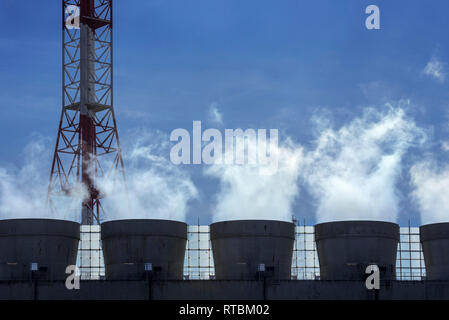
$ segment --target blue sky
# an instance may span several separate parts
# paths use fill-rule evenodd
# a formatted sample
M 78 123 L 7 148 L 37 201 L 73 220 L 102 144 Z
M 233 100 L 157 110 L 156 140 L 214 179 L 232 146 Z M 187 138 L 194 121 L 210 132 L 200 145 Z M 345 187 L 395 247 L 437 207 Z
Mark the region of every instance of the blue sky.
M 232 0 L 222 1 L 200 0 L 194 1 L 128 0 L 115 2 L 115 105 L 120 133 L 124 140 L 137 127 L 170 133 L 175 128 L 191 128 L 193 120 L 202 120 L 205 126 L 216 126 L 210 120 L 210 107 L 215 105 L 223 115 L 223 126 L 227 128 L 279 128 L 281 133 L 306 146 L 313 141 L 312 117 L 322 110 L 330 113 L 337 124 L 343 124 L 360 115 L 364 106 L 383 106 L 386 102 L 411 101 L 406 111 L 420 126 L 428 130 L 432 138 L 423 149 L 410 151 L 405 162 L 412 162 L 425 152 L 431 152 L 442 161 L 447 161 L 448 155 L 440 146 L 449 133 L 449 75 L 444 79 L 444 73 L 448 72 L 449 52 L 448 34 L 449 30 L 449 2 L 444 0 L 372 1 L 355 0 L 339 1 L 326 0 L 242 1 Z M 28 140 L 37 133 L 55 140 L 61 105 L 61 1 L 32 2 L 21 0 L 0 0 L 0 149 L 0 166 L 21 162 L 22 151 Z M 200 168 L 189 168 L 200 191 L 202 199 L 192 202 L 187 221 L 193 223 L 200 217 L 202 223 L 210 222 L 211 200 L 218 187 L 216 181 L 202 176 Z M 409 217 L 415 225 L 420 224 L 416 206 L 408 199 L 409 185 L 405 171 L 399 185 L 401 196 L 400 224 L 405 225 Z M 297 217 L 314 223 L 314 204 L 307 192 L 302 192 L 293 209 Z M 381 30 L 366 30 L 365 25 L 365 8 L 370 4 L 379 5 L 381 12 Z M 433 61 L 439 63 L 443 74 L 440 78 L 424 73 L 426 66 Z

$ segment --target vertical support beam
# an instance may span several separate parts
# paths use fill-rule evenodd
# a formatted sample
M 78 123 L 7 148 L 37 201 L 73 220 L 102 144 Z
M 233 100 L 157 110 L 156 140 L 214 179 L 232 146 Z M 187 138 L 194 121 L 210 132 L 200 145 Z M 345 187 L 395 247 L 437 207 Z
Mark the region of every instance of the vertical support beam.
M 93 19 L 95 14 L 94 4 L 94 0 L 81 0 L 80 48 L 80 129 L 82 168 L 82 182 L 86 188 L 89 194 L 82 205 L 82 224 L 91 225 L 94 223 L 95 212 L 94 203 L 98 195 L 95 186 L 95 170 L 94 165 L 96 150 L 95 151 L 96 131 L 94 120 L 94 116 L 90 108 L 96 102 L 95 91 L 95 77 L 96 73 L 95 66 L 95 44 L 94 35 L 95 31 L 92 27 L 91 19 Z

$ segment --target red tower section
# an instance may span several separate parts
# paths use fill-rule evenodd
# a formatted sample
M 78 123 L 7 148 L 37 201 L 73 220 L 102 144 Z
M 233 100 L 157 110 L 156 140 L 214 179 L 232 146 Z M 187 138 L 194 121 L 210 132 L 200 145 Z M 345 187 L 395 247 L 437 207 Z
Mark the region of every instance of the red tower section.
M 112 0 L 62 0 L 63 52 L 63 65 L 62 110 L 50 178 L 48 197 L 50 209 L 58 211 L 55 198 L 62 195 L 70 196 L 74 194 L 76 185 L 83 184 L 88 194 L 83 201 L 81 211 L 81 223 L 89 225 L 101 222 L 104 212 L 101 202 L 103 196 L 97 185 L 97 178 L 120 172 L 120 179 L 125 182 L 124 168 L 113 105 L 113 13 Z

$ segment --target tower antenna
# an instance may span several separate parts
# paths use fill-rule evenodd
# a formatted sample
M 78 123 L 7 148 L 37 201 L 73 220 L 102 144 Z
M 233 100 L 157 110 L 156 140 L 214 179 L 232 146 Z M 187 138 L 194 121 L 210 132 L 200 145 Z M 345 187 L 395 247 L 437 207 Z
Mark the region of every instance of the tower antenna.
M 62 0 L 62 14 L 63 42 L 62 53 L 63 57 L 62 76 L 62 109 L 54 154 L 48 191 L 48 200 L 51 211 L 58 210 L 54 200 L 59 195 L 72 195 L 77 184 L 83 185 L 88 192 L 81 205 L 81 223 L 85 225 L 100 224 L 105 213 L 102 204 L 103 195 L 97 184 L 98 178 L 118 173 L 121 180 L 125 183 L 125 173 L 113 104 L 113 0 Z

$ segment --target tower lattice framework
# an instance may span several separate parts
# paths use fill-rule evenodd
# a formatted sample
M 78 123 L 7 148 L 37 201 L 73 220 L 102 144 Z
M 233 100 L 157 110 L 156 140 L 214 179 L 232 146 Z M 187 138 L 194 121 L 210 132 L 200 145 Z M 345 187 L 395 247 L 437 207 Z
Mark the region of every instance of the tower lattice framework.
M 84 199 L 81 206 L 81 223 L 86 225 L 99 224 L 102 220 L 105 213 L 102 204 L 104 196 L 97 186 L 97 179 L 112 174 L 120 173 L 120 179 L 125 182 L 124 166 L 113 105 L 113 11 L 112 0 L 62 0 L 63 53 L 62 98 L 62 110 L 51 172 L 48 196 L 50 208 L 57 211 L 53 198 L 59 195 L 70 195 L 78 184 L 83 184 L 89 194 Z

